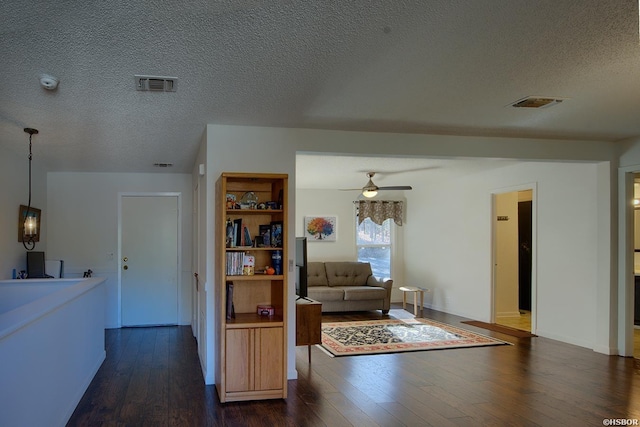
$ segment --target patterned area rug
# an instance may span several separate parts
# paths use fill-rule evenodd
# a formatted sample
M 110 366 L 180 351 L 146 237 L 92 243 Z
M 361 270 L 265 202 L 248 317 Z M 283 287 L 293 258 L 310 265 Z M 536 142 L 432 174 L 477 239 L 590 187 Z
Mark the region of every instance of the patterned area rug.
M 509 343 L 429 319 L 419 318 L 401 320 L 395 319 L 364 321 L 322 323 L 322 348 L 334 356 L 343 356 L 400 352 L 429 350 L 509 344 Z

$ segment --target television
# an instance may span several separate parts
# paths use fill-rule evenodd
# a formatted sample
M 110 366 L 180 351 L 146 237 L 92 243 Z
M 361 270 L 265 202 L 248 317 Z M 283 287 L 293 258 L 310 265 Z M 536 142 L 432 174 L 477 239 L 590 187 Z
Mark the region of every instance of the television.
M 45 272 L 45 252 L 29 251 L 26 256 L 27 272 L 27 278 L 43 278 L 48 277 Z
M 296 250 L 295 254 L 296 264 L 296 294 L 298 295 L 298 299 L 307 299 L 308 292 L 307 281 L 307 241 L 306 237 L 296 237 Z

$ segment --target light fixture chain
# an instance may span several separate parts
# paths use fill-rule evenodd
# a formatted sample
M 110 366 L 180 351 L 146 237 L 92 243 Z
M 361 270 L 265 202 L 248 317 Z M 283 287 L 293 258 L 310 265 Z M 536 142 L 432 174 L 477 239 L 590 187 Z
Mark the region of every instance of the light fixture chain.
M 28 237 L 28 241 L 25 241 L 26 227 L 26 222 L 29 216 L 30 211 L 31 207 L 32 189 L 32 137 L 34 133 L 38 133 L 37 129 L 26 128 L 23 130 L 29 134 L 29 154 L 28 158 L 29 162 L 28 173 L 29 171 L 28 184 L 28 203 L 23 222 L 25 228 L 24 228 L 22 240 L 24 248 L 29 251 L 35 249 L 35 242 L 33 234 Z

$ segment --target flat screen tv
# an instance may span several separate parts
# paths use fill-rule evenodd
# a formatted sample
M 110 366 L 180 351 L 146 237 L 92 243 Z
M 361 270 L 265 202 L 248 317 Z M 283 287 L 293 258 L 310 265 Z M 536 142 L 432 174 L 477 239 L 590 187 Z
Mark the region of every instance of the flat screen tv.
M 296 262 L 296 294 L 298 295 L 298 299 L 303 298 L 307 299 L 307 241 L 306 237 L 296 237 L 296 250 L 295 254 Z

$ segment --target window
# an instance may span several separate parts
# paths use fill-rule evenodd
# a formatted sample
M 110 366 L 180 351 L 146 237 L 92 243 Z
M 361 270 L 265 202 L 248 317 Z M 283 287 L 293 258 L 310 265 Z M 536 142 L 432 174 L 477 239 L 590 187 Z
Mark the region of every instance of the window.
M 371 264 L 373 275 L 379 279 L 387 280 L 391 278 L 392 252 L 392 219 L 387 219 L 380 225 L 374 223 L 370 218 L 366 218 L 359 226 L 357 223 L 357 215 L 356 218 L 356 245 L 359 262 L 368 262 Z

